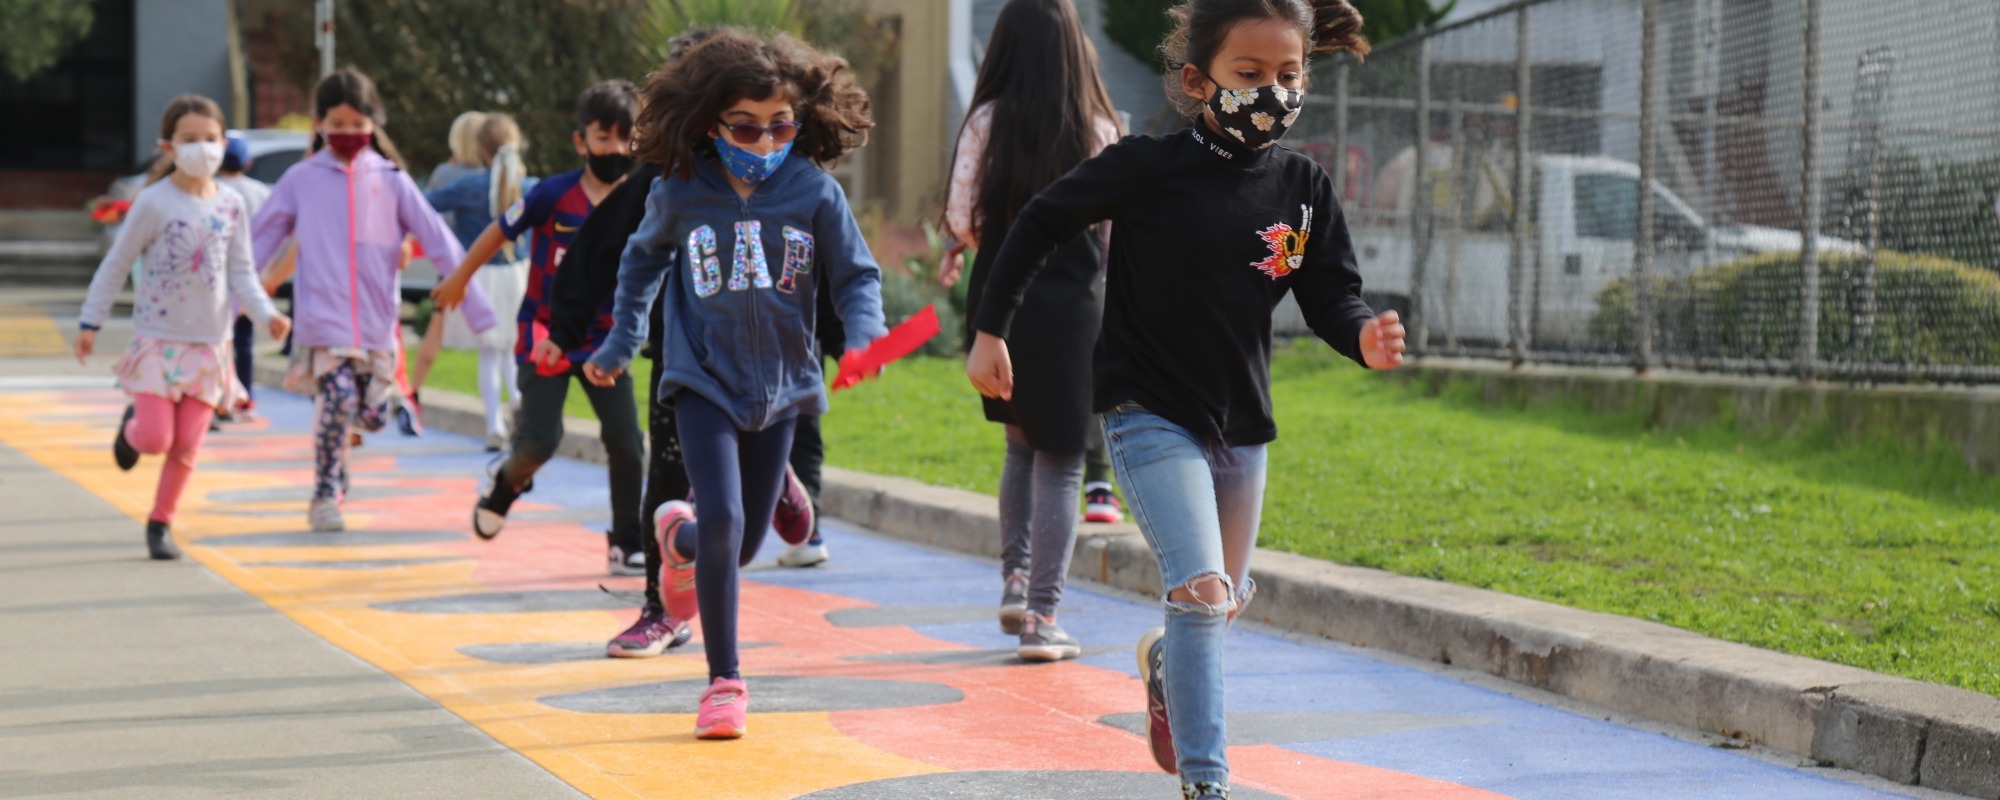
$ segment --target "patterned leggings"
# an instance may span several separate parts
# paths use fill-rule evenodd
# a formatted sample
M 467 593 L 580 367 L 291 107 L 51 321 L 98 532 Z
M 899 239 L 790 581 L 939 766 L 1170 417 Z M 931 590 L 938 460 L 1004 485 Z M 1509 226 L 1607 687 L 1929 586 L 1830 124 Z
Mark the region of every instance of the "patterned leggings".
M 316 475 L 314 499 L 339 498 L 344 494 L 348 480 L 347 455 L 350 425 L 370 433 L 383 430 L 389 411 L 388 404 L 364 405 L 363 400 L 374 376 L 358 373 L 352 361 L 342 364 L 320 377 L 316 398 L 315 457 Z

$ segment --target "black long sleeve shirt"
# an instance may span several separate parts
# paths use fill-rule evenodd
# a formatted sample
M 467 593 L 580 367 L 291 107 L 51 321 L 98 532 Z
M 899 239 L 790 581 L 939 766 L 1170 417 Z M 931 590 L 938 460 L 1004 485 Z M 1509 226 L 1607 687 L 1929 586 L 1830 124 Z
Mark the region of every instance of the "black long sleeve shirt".
M 578 231 L 556 275 L 548 338 L 569 353 L 583 344 L 590 325 L 617 289 L 620 260 L 627 241 L 644 218 L 646 201 L 652 182 L 662 172 L 657 164 L 646 163 L 614 188 L 592 211 Z M 655 302 L 650 333 L 654 353 L 659 351 L 660 305 Z
M 1234 446 L 1268 443 L 1277 437 L 1269 393 L 1272 311 L 1288 291 L 1295 293 L 1311 330 L 1342 354 L 1362 364 L 1358 334 L 1374 313 L 1361 299 L 1361 280 L 1336 191 L 1324 171 L 1307 157 L 1277 146 L 1255 152 L 1196 127 L 1162 137 L 1130 137 L 1106 149 L 1045 189 L 1023 209 L 998 253 L 975 323 L 977 330 L 1005 338 L 1026 290 L 1053 250 L 1101 220 L 1113 222 L 1103 327 L 1094 360 L 1094 406 L 1099 412 L 1133 402 L 1208 441 Z

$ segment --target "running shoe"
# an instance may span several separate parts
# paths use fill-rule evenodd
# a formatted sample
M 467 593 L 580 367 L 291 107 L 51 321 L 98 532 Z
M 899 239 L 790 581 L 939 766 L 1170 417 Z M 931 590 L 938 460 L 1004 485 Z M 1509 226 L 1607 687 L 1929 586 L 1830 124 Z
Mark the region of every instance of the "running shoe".
M 785 486 L 777 504 L 772 523 L 781 539 L 791 546 L 806 544 L 814 531 L 815 515 L 810 495 L 792 468 L 787 466 L 785 472 Z
M 816 566 L 829 560 L 830 556 L 827 546 L 820 540 L 814 539 L 803 543 L 791 546 L 777 558 L 777 562 L 781 567 L 802 568 Z
M 149 521 L 145 529 L 150 557 L 154 560 L 174 560 L 180 558 L 181 554 L 174 542 L 168 524 L 157 521 Z
M 1189 800 L 1229 800 L 1230 792 L 1228 785 L 1224 783 L 1211 781 L 1204 781 L 1191 784 L 1183 783 L 1182 788 L 1183 797 Z
M 661 595 L 668 615 L 683 621 L 691 621 L 698 615 L 699 607 L 695 591 L 696 575 L 694 559 L 683 558 L 675 547 L 676 537 L 683 534 L 694 536 L 695 511 L 693 507 L 682 501 L 667 501 L 655 513 L 655 530 L 663 560 Z
M 129 471 L 135 467 L 140 458 L 140 453 L 129 442 L 125 434 L 126 428 L 135 415 L 136 411 L 135 406 L 128 405 L 123 414 L 117 429 L 113 444 L 113 451 L 115 463 L 123 471 Z
M 692 634 L 691 625 L 666 615 L 664 607 L 649 604 L 643 608 L 637 622 L 607 644 L 607 656 L 617 658 L 641 658 L 658 656 L 689 641 Z
M 1060 628 L 1054 617 L 1030 612 L 1024 615 L 1023 629 L 1020 635 L 1017 656 L 1026 662 L 1051 662 L 1080 657 L 1080 647 L 1077 640 Z
M 741 679 L 718 678 L 714 680 L 701 697 L 695 734 L 698 739 L 734 739 L 742 737 L 746 733 L 747 687 Z
M 1018 635 L 1023 632 L 1023 618 L 1027 611 L 1028 572 L 1016 569 L 1010 572 L 1004 580 L 999 612 L 999 623 L 1003 634 Z
M 490 472 L 487 490 L 476 502 L 472 520 L 473 532 L 482 539 L 490 540 L 498 536 L 504 528 L 511 507 L 522 494 L 532 489 L 532 480 L 519 491 L 515 491 L 500 478 L 505 459 L 496 460 Z
M 344 518 L 339 507 L 339 502 L 336 498 L 327 497 L 312 499 L 309 509 L 308 519 L 312 532 L 344 532 Z
M 413 396 L 408 398 L 405 402 L 397 404 L 394 413 L 395 420 L 401 432 L 406 436 L 416 437 L 422 435 L 424 430 L 421 418 L 421 403 Z
M 626 552 L 622 547 L 613 544 L 608 546 L 607 560 L 609 574 L 613 576 L 644 576 L 647 572 L 644 551 Z
M 1157 766 L 1169 774 L 1178 774 L 1176 753 L 1166 706 L 1166 697 L 1162 673 L 1163 669 L 1165 627 L 1157 627 L 1148 631 L 1138 642 L 1137 657 L 1140 678 L 1145 687 L 1147 698 L 1147 735 L 1149 748 Z
M 1084 521 L 1090 523 L 1120 523 L 1123 519 L 1122 503 L 1108 482 L 1093 482 L 1085 486 L 1085 510 Z

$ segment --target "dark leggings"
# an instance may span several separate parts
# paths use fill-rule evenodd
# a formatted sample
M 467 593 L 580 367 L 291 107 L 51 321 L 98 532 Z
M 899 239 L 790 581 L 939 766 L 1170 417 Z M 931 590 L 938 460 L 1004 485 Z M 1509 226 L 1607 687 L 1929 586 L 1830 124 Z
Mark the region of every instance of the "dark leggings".
M 676 413 L 683 455 L 700 504 L 696 521 L 699 545 L 692 554 L 677 541 L 682 556 L 695 558 L 697 596 L 710 678 L 738 678 L 737 630 L 739 563 L 754 558 L 776 507 L 797 420 L 785 420 L 760 431 L 739 431 L 721 408 L 689 391 L 678 396 Z
M 254 400 L 254 391 L 252 387 L 254 382 L 253 357 L 256 326 L 248 316 L 240 315 L 234 321 L 232 334 L 233 364 L 236 375 L 245 390 L 245 399 Z

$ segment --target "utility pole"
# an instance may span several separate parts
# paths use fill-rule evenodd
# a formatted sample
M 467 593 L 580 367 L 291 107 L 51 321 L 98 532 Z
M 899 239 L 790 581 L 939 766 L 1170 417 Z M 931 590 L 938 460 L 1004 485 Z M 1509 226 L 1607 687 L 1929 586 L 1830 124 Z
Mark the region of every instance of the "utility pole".
M 335 61 L 335 0 L 315 0 L 315 41 L 320 53 L 320 74 L 323 78 L 333 73 Z

